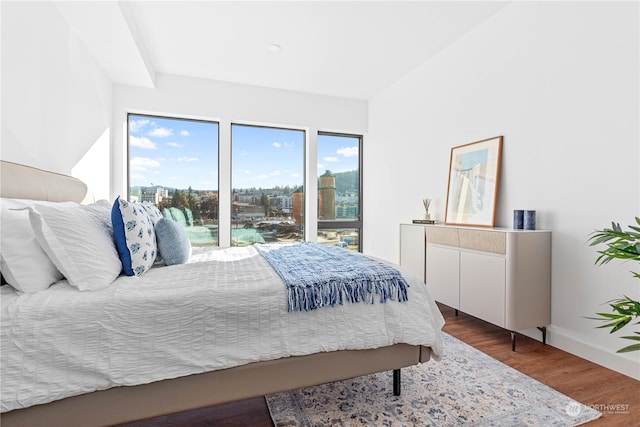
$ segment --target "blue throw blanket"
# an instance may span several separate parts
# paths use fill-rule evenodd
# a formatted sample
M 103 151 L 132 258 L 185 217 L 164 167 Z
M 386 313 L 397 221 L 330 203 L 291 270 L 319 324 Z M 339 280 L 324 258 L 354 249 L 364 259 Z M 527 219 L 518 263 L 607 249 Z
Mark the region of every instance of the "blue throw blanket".
M 409 285 L 396 269 L 358 253 L 336 247 L 307 242 L 301 242 L 292 244 L 255 244 L 256 248 L 282 278 L 288 291 L 288 311 L 307 311 L 326 306 L 342 305 L 344 301 L 374 303 L 377 297 L 382 304 L 389 299 L 393 301 L 407 301 L 407 289 Z

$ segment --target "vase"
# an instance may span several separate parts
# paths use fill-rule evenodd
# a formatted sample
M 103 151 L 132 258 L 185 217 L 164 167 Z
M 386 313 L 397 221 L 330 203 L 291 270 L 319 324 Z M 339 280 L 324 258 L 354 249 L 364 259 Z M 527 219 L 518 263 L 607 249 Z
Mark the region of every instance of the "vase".
M 524 213 L 524 218 L 523 225 L 525 230 L 535 230 L 536 228 L 536 211 L 534 210 L 525 210 Z
M 522 210 L 514 210 L 513 227 L 515 229 L 523 229 L 524 227 L 524 211 Z

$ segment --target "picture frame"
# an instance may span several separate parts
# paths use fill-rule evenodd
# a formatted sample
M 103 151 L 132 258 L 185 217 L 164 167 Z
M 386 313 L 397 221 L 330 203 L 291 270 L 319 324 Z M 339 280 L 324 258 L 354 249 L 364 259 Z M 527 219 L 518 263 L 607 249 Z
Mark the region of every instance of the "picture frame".
M 451 148 L 445 218 L 445 224 L 490 227 L 495 227 L 495 216 L 500 176 L 503 136 L 499 136 Z

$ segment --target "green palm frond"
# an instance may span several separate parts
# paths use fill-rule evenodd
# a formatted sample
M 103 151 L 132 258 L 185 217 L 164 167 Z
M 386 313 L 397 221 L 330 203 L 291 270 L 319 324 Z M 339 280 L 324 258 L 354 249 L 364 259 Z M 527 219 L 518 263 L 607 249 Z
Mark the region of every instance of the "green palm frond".
M 639 351 L 640 349 L 640 343 L 636 343 L 623 348 L 617 351 L 617 353 L 622 353 L 634 351 Z M 638 335 L 632 336 L 624 336 L 620 338 L 636 341 L 640 341 L 640 332 L 636 332 L 634 333 Z
M 640 217 L 635 217 L 636 225 L 629 225 L 629 230 L 623 230 L 619 223 L 612 222 L 612 227 L 594 231 L 589 239 L 590 246 L 605 244 L 608 248 L 598 251 L 598 256 L 595 262 L 596 265 L 604 265 L 615 259 L 640 261 Z M 596 313 L 597 317 L 591 319 L 606 322 L 597 328 L 611 328 L 610 333 L 616 332 L 640 316 L 640 302 L 625 295 L 624 298 L 608 301 L 613 313 Z M 618 350 L 619 353 L 635 351 L 640 351 L 640 343 L 636 343 Z M 640 336 L 625 336 L 621 338 L 640 341 Z M 631 271 L 633 277 L 640 279 L 640 273 Z M 639 331 L 634 334 L 640 335 Z

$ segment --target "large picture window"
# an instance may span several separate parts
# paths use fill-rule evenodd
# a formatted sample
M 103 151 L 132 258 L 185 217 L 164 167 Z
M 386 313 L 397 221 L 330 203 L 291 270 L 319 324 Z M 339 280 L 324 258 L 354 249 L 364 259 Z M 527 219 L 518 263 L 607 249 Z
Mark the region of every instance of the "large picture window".
M 304 159 L 305 131 L 299 130 L 233 124 L 231 128 L 232 178 L 231 219 L 231 246 L 241 246 L 266 242 L 288 242 L 304 240 Z
M 318 132 L 316 140 L 309 143 L 317 150 L 317 164 L 307 170 L 305 159 L 307 136 L 305 130 L 231 123 L 229 140 L 219 141 L 219 122 L 139 114 L 128 114 L 128 199 L 132 201 L 149 202 L 157 206 L 165 217 L 182 224 L 193 246 L 219 246 L 221 234 L 223 245 L 243 246 L 261 243 L 315 240 L 320 243 L 360 251 L 362 238 L 362 137 L 358 135 Z M 230 164 L 223 164 L 223 170 L 230 174 L 230 181 L 224 180 L 222 225 L 220 224 L 219 183 L 219 144 L 230 148 Z M 309 173 L 317 175 L 317 192 L 309 193 L 304 179 Z M 317 236 L 305 236 L 305 221 L 316 222 Z M 314 206 L 313 199 L 317 200 L 317 212 L 305 213 L 305 207 Z
M 219 222 L 218 211 L 218 163 L 219 125 L 215 122 L 134 114 L 128 114 L 128 125 L 129 201 L 151 202 L 158 207 L 165 217 L 176 221 L 184 227 L 193 246 L 214 246 L 219 244 L 218 231 Z
M 327 133 L 319 133 L 317 142 L 318 160 L 318 242 L 361 251 L 361 181 L 361 152 L 362 140 L 361 136 Z

